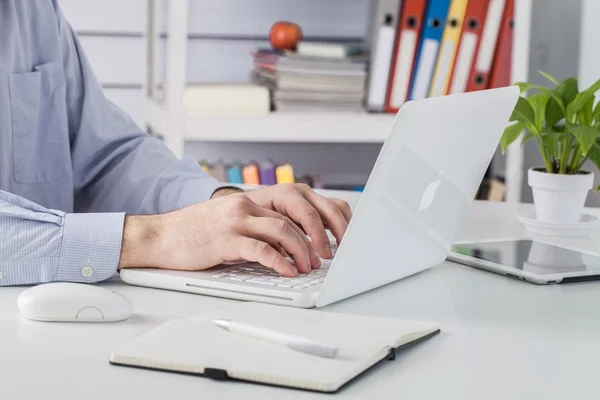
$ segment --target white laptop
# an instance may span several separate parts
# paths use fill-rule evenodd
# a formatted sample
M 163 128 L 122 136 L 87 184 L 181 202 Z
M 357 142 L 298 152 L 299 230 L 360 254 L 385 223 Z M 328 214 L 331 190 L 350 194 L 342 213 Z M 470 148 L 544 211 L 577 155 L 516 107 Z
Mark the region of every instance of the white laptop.
M 456 235 L 469 211 L 472 202 L 518 99 L 519 88 L 510 87 L 438 97 L 408 102 L 399 110 L 355 210 L 343 240 L 332 260 L 323 260 L 323 268 L 292 278 L 286 278 L 258 264 L 244 264 L 221 266 L 198 272 L 175 271 L 143 268 L 122 270 L 120 274 L 125 282 L 135 285 L 244 300 L 307 308 L 324 306 L 409 276 L 442 263 L 448 255 Z

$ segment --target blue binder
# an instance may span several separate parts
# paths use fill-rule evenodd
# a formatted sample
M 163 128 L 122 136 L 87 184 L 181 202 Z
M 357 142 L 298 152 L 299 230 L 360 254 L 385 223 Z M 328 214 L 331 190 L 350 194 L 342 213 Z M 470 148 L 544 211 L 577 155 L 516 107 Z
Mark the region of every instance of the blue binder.
M 448 12 L 451 0 L 429 0 L 425 18 L 425 22 L 418 49 L 414 72 L 411 84 L 410 95 L 411 100 L 422 99 L 428 97 L 430 86 L 438 56 L 440 43 L 442 38 L 446 22 Z
M 228 168 L 227 172 L 228 182 L 231 183 L 237 183 L 242 184 L 243 182 L 243 178 L 241 168 L 239 165 L 234 165 L 229 168 Z

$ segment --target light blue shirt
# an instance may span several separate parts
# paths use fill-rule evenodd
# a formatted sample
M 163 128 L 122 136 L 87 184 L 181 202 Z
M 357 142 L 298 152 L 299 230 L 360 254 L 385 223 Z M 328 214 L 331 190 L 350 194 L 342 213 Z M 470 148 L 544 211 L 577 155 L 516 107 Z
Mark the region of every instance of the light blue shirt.
M 106 99 L 77 38 L 60 11 L 56 0 L 0 0 L 0 286 L 34 284 L 56 281 L 95 282 L 110 278 L 116 271 L 120 256 L 125 215 L 162 213 L 207 200 L 221 184 L 203 171 L 194 159 L 179 160 L 158 140 L 141 131 L 127 114 Z

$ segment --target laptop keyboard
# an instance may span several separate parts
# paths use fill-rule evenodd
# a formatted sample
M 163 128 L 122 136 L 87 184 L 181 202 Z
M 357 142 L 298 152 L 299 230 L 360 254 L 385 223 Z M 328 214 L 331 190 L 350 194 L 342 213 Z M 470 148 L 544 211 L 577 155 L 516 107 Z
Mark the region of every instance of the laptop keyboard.
M 274 287 L 289 288 L 297 290 L 302 290 L 314 287 L 323 283 L 332 260 L 326 259 L 321 259 L 321 268 L 312 271 L 307 274 L 300 273 L 294 277 L 285 277 L 271 269 L 265 267 L 259 264 L 248 264 L 232 266 L 224 269 L 212 275 L 212 277 L 225 280 L 229 280 L 237 282 L 245 282 L 263 285 L 266 287 Z M 335 255 L 335 245 L 332 245 L 332 254 Z

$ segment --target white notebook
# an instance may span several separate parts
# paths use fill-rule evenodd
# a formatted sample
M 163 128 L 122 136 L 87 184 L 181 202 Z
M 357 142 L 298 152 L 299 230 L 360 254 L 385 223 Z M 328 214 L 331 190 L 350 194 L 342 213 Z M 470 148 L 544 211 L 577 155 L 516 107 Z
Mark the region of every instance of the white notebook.
M 308 309 L 302 309 L 248 302 L 209 312 L 186 319 L 172 320 L 115 350 L 110 356 L 111 364 L 200 375 L 216 379 L 230 379 L 324 392 L 334 392 L 378 362 L 395 357 L 397 350 L 435 335 L 441 330 L 436 324 L 342 314 Z M 227 319 L 304 336 L 314 340 L 332 344 L 339 347 L 339 356 L 334 359 L 305 354 L 285 347 L 224 330 L 213 324 L 212 319 Z

